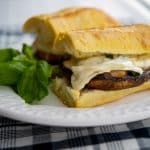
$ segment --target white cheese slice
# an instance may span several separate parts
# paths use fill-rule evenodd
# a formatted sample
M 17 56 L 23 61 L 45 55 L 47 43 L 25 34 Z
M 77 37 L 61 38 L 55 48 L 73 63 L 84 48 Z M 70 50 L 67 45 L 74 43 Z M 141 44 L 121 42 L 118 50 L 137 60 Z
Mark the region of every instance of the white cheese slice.
M 150 67 L 150 58 L 140 59 L 136 58 L 132 58 L 133 63 L 137 66 L 142 68 L 146 69 Z
M 71 69 L 73 73 L 71 79 L 71 83 L 73 88 L 77 90 L 79 90 L 83 89 L 88 82 L 97 75 L 105 72 L 109 72 L 115 70 L 131 70 L 137 72 L 141 74 L 143 73 L 143 69 L 146 63 L 146 66 L 150 66 L 150 62 L 148 59 L 147 62 L 146 62 L 142 60 L 139 61 L 133 58 L 130 58 L 126 56 L 116 56 L 112 59 L 108 58 L 104 56 L 100 56 L 96 57 L 88 58 L 86 59 L 73 62 L 67 62 L 63 64 L 68 68 Z

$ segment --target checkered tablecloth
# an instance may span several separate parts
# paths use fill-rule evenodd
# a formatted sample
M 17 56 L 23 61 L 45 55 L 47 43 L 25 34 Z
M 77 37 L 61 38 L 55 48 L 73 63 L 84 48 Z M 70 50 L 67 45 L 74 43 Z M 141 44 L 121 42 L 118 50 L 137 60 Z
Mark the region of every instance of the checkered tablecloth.
M 18 150 L 49 150 L 66 149 L 71 150 L 69 149 L 82 150 L 150 150 L 150 119 L 145 120 L 132 123 L 117 125 L 103 126 L 99 127 L 81 128 L 70 128 L 50 127 L 31 124 L 12 120 L 6 118 L 0 117 L 0 150 L 7 150 L 11 149 Z
M 7 149 L 14 150 L 49 150 L 66 149 L 85 150 L 85 149 L 89 150 L 93 149 L 94 150 L 150 150 L 150 119 L 140 121 L 131 123 L 116 125 L 102 126 L 98 127 L 80 128 L 69 128 L 51 127 L 31 124 L 23 122 L 17 121 L 2 117 L 0 117 L 0 150 L 9 150 Z M 6 28 L 2 31 L 0 27 L 0 47 L 11 47 L 12 45 L 15 47 L 20 48 L 22 43 L 29 43 L 32 41 L 32 37 L 29 35 L 25 35 L 19 31 L 15 29 L 11 28 Z M 129 24 L 130 23 L 134 22 L 134 19 L 128 20 Z M 147 9 L 150 7 L 146 4 Z M 123 22 L 127 22 L 124 19 Z M 143 2 L 145 6 L 145 4 L 142 0 L 141 2 Z

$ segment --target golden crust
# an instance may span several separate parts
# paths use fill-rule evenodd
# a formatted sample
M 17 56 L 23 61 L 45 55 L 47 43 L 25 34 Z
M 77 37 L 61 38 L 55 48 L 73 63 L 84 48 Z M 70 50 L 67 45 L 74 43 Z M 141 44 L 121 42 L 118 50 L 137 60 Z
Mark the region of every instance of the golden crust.
M 36 16 L 34 16 L 28 19 L 25 23 L 23 27 L 23 31 L 26 32 L 34 32 L 36 33 L 41 44 L 39 45 L 48 44 L 47 49 L 51 49 L 52 44 L 54 40 L 60 32 L 66 32 L 71 30 L 84 29 L 99 27 L 109 27 L 118 26 L 122 24 L 120 23 L 102 11 L 94 8 L 68 8 L 63 10 L 62 10 L 52 14 L 44 14 Z M 38 44 L 37 47 L 38 49 Z
M 62 101 L 65 104 L 70 107 L 84 108 L 89 107 L 94 107 L 99 105 L 103 105 L 103 104 L 112 102 L 122 98 L 133 93 L 141 91 L 148 89 L 150 89 L 150 81 L 146 82 L 143 84 L 139 86 L 132 88 L 125 89 L 121 90 L 111 91 L 93 90 L 79 91 L 75 90 L 68 86 L 66 84 L 64 80 L 56 78 L 53 83 L 51 88 L 55 93 Z
M 81 58 L 93 56 L 98 55 L 102 53 L 115 54 L 150 54 L 150 26 L 148 25 L 135 25 L 125 26 L 119 27 L 100 29 L 92 29 L 82 30 L 70 31 L 66 33 L 61 33 L 55 41 L 54 46 L 53 50 L 57 53 L 59 53 L 59 50 L 63 50 L 63 53 L 67 53 L 77 58 Z
M 28 19 L 25 23 L 23 27 L 23 30 L 26 32 L 37 32 L 39 24 L 44 23 L 48 26 L 50 25 L 52 27 L 51 30 L 54 30 L 58 33 L 72 30 L 83 29 L 87 29 L 93 27 L 107 27 L 118 26 L 122 24 L 120 23 L 113 18 L 109 16 L 109 15 L 98 9 L 94 8 L 84 8 L 80 7 L 78 8 L 68 8 L 57 12 L 52 14 L 45 14 L 34 16 Z

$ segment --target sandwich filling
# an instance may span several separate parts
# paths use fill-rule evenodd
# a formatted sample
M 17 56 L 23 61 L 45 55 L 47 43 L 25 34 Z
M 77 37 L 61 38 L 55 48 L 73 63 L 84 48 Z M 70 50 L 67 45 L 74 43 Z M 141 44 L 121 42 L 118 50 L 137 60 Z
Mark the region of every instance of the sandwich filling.
M 150 68 L 149 70 L 150 64 L 150 57 L 147 55 L 143 55 L 135 57 L 124 55 L 100 55 L 102 56 L 93 57 L 80 60 L 73 59 L 64 62 L 64 66 L 72 71 L 71 80 L 71 84 L 72 88 L 77 90 L 81 90 L 85 88 L 93 89 L 110 90 L 118 90 L 132 87 L 137 86 L 141 84 L 150 79 Z
M 71 60 L 69 55 L 54 55 L 43 52 L 39 50 L 37 50 L 35 54 L 37 58 L 46 60 L 50 63 L 56 65 L 60 65 L 64 61 L 64 65 L 66 69 L 62 72 L 57 74 L 56 76 L 60 76 L 58 75 L 63 74 L 68 77 L 67 80 L 74 90 L 90 89 L 111 90 L 119 90 L 134 87 L 139 85 L 149 80 L 150 78 L 150 56 L 149 54 L 145 55 L 135 55 L 137 56 L 129 55 L 104 55 L 92 57 L 84 59 L 78 59 L 72 58 Z
M 58 64 L 62 63 L 63 59 L 63 57 L 59 55 L 56 55 L 50 54 L 47 52 L 40 50 L 36 50 L 34 56 L 35 54 L 35 57 L 42 60 L 46 60 L 48 63 L 52 64 L 56 65 L 54 64 Z

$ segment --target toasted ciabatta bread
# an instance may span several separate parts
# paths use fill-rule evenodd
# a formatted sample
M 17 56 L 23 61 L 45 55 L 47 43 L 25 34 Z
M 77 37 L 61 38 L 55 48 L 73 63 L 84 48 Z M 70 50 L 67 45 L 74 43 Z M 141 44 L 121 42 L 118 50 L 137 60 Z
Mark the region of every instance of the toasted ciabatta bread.
M 79 91 L 75 90 L 68 86 L 67 85 L 63 79 L 57 78 L 56 78 L 53 83 L 52 85 L 52 89 L 55 93 L 63 102 L 65 104 L 70 107 L 77 107 L 79 108 L 92 107 L 115 101 L 130 94 L 148 89 L 150 89 L 150 81 L 146 82 L 143 84 L 139 86 L 132 88 L 125 89 L 121 90 L 110 91 L 94 90 L 89 90 Z
M 52 44 L 54 40 L 60 32 L 66 32 L 71 30 L 84 29 L 93 28 L 98 27 L 96 28 L 103 27 L 109 27 L 118 26 L 122 24 L 120 23 L 102 11 L 98 9 L 92 8 L 69 8 L 56 12 L 58 13 L 50 14 L 46 14 L 35 16 L 32 17 L 25 22 L 23 29 L 23 31 L 28 32 L 35 32 L 37 35 L 37 39 L 35 42 L 34 47 L 35 47 L 42 50 L 42 48 L 46 49 L 48 52 L 51 48 Z M 43 46 L 44 44 L 44 48 Z
M 93 56 L 96 56 L 102 53 L 115 54 L 146 54 L 150 53 L 150 26 L 148 25 L 132 25 L 128 26 L 116 27 L 112 28 L 98 29 L 77 30 L 59 34 L 58 38 L 55 40 L 54 44 L 54 48 L 53 48 L 56 54 L 63 50 L 63 53 L 66 53 L 71 55 L 77 58 L 81 58 Z

